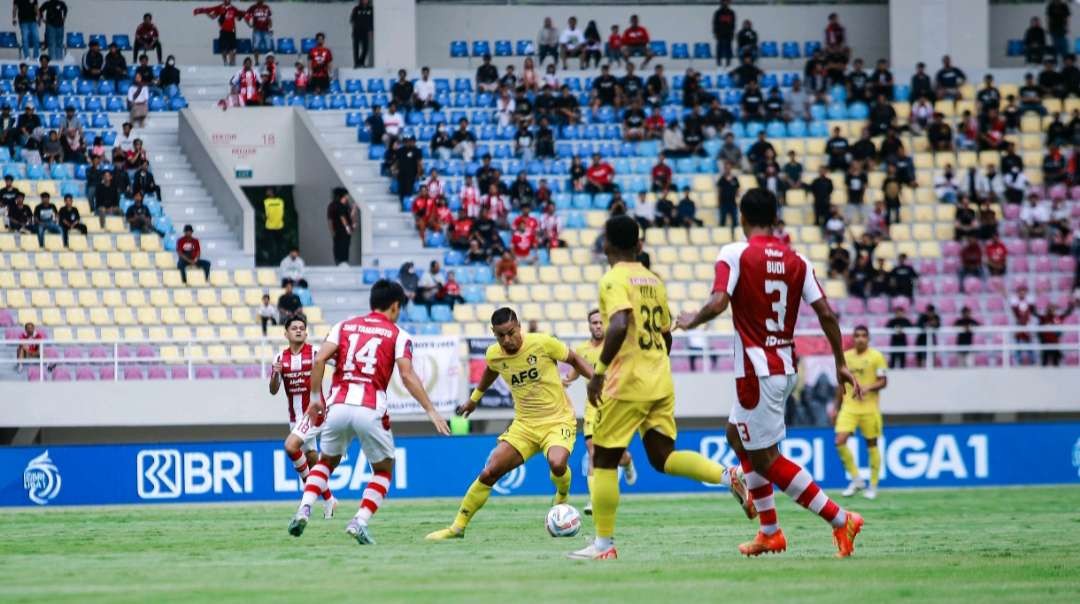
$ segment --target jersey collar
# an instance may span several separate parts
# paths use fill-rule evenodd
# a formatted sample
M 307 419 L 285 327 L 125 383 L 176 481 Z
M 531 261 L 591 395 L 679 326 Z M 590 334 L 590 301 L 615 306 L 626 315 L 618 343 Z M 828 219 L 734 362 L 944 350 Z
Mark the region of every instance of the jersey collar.
M 777 237 L 770 235 L 754 235 L 749 238 L 750 245 L 765 245 L 769 243 L 775 243 L 780 241 Z

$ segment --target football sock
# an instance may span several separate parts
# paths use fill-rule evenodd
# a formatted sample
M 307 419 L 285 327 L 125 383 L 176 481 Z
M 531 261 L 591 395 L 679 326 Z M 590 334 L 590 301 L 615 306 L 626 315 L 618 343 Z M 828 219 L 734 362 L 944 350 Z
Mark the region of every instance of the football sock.
M 836 445 L 837 452 L 842 462 L 843 466 L 851 478 L 852 481 L 860 481 L 861 479 L 858 468 L 855 462 L 853 454 L 846 444 Z
M 846 512 L 828 497 L 813 480 L 811 476 L 807 471 L 784 456 L 779 456 L 767 471 L 768 479 L 778 486 L 800 505 L 819 515 L 834 527 L 838 528 L 844 526 L 846 522 Z
M 363 492 L 363 497 L 355 517 L 365 524 L 376 512 L 386 496 L 390 484 L 391 476 L 390 472 L 380 471 L 376 471 Z
M 618 470 L 613 468 L 594 468 L 594 483 L 592 497 L 594 522 L 596 529 L 596 535 L 598 539 L 611 539 L 614 535 L 616 512 L 619 500 Z
M 868 448 L 870 468 L 870 485 L 872 489 L 876 489 L 878 484 L 881 466 L 881 455 L 880 450 L 877 446 Z
M 332 469 L 324 462 L 320 460 L 310 472 L 306 480 L 303 494 L 301 502 L 301 506 L 307 505 L 310 506 L 327 488 L 328 477 L 332 474 Z
M 557 496 L 561 498 L 565 498 L 568 495 L 570 487 L 572 474 L 568 467 L 561 476 L 557 476 L 553 472 L 549 472 L 550 479 L 556 488 Z
M 738 455 L 744 474 L 744 479 L 750 496 L 753 501 L 758 514 L 760 530 L 767 535 L 772 535 L 779 529 L 772 484 L 770 481 L 755 471 L 745 451 L 739 451 Z
M 723 466 L 709 460 L 697 452 L 683 450 L 671 452 L 664 464 L 664 473 L 684 477 L 711 484 L 720 484 L 723 479 L 724 470 Z
M 309 470 L 305 453 L 302 451 L 297 451 L 292 454 L 288 454 L 293 463 L 295 471 L 299 474 L 301 480 L 306 481 Z
M 484 506 L 490 495 L 492 487 L 475 480 L 470 486 L 462 501 L 457 515 L 451 527 L 456 531 L 460 531 L 464 530 L 476 513 Z

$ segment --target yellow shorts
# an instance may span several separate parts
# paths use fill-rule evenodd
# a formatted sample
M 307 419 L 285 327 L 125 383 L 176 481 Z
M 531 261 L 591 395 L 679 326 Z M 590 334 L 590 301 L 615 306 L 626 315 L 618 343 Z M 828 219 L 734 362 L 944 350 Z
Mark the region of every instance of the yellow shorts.
M 836 433 L 846 433 L 853 434 L 857 429 L 864 438 L 879 438 L 882 434 L 883 421 L 881 413 L 877 410 L 867 411 L 849 411 L 846 407 L 842 407 L 836 418 L 835 429 Z
M 506 442 L 519 452 L 523 460 L 527 460 L 537 453 L 542 451 L 546 454 L 549 448 L 557 446 L 565 448 L 572 453 L 576 435 L 576 418 L 566 422 L 562 422 L 540 425 L 531 425 L 517 420 L 513 421 L 503 434 L 499 436 L 497 440 Z
M 674 412 L 674 393 L 664 398 L 652 401 L 644 401 L 602 400 L 595 414 L 593 441 L 594 446 L 609 448 L 623 448 L 629 445 L 636 431 L 643 436 L 648 430 L 655 429 L 674 440 L 677 434 Z
M 597 407 L 587 401 L 585 402 L 584 413 L 583 428 L 584 438 L 588 439 L 592 437 L 593 435 L 596 418 Z

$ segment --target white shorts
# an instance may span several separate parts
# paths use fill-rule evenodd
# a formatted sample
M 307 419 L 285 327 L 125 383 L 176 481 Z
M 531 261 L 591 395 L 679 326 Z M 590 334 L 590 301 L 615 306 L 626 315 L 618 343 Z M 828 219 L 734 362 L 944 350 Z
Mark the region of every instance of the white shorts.
M 321 449 L 323 454 L 335 456 L 345 454 L 354 436 L 360 438 L 361 448 L 369 463 L 376 463 L 394 457 L 395 447 L 389 417 L 385 410 L 378 410 L 367 407 L 343 404 L 329 405 L 322 428 Z
M 296 422 L 290 422 L 290 435 L 293 435 L 303 441 L 302 448 L 303 451 L 318 451 L 317 440 L 320 435 L 325 424 L 318 426 L 313 425 L 310 418 L 306 414 Z
M 782 441 L 786 435 L 785 416 L 786 402 L 796 386 L 797 374 L 789 375 L 760 376 L 752 375 L 736 379 L 737 403 L 733 405 L 729 417 L 729 422 L 735 425 L 744 449 L 757 450 L 768 448 Z

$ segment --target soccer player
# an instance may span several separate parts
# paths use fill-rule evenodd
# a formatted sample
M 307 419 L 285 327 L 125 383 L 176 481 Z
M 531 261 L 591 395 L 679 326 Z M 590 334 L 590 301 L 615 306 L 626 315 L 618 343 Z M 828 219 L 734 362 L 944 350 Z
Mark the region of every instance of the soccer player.
M 681 314 L 676 327 L 689 330 L 707 322 L 724 312 L 730 304 L 736 334 L 735 343 L 737 403 L 732 406 L 726 438 L 742 464 L 746 483 L 759 515 L 760 529 L 754 540 L 739 545 L 739 551 L 748 556 L 786 550 L 786 540 L 778 525 L 771 484 L 775 483 L 802 506 L 823 517 L 832 527 L 839 558 L 848 556 L 854 551 L 854 540 L 864 524 L 861 516 L 838 507 L 818 486 L 807 471 L 781 454 L 778 443 L 786 436 L 784 417 L 786 401 L 798 382 L 793 337 L 801 299 L 813 307 L 832 350 L 840 387 L 851 383 L 854 398 L 861 399 L 861 387 L 847 367 L 837 319 L 826 300 L 809 260 L 772 236 L 779 205 L 774 195 L 762 187 L 749 190 L 740 202 L 740 221 L 747 240 L 723 246 L 716 264 L 713 292 L 708 302 L 698 311 Z
M 395 324 L 408 300 L 401 284 L 382 279 L 373 284 L 370 294 L 371 311 L 368 315 L 352 317 L 334 325 L 315 358 L 311 373 L 311 399 L 307 414 L 313 421 L 325 415 L 322 435 L 322 450 L 315 466 L 308 475 L 300 505 L 288 528 L 290 534 L 299 537 L 306 527 L 314 500 L 327 488 L 327 482 L 355 436 L 360 438 L 362 451 L 371 465 L 373 477 L 366 487 L 358 510 L 347 526 L 346 532 L 362 545 L 375 543 L 367 525 L 387 494 L 393 470 L 395 448 L 386 401 L 386 391 L 395 367 L 406 389 L 425 411 L 439 434 L 450 435 L 449 427 L 431 402 L 412 366 L 412 345 L 410 336 Z M 327 361 L 336 361 L 328 404 L 324 403 L 321 385 Z
M 567 554 L 570 559 L 601 560 L 617 558 L 614 533 L 619 494 L 617 469 L 623 454 L 636 432 L 640 434 L 650 463 L 657 471 L 713 484 L 724 483 L 740 489 L 740 482 L 732 479 L 736 468 L 727 469 L 696 452 L 675 449 L 674 390 L 669 357 L 671 318 L 664 283 L 637 260 L 641 247 L 639 224 L 628 215 L 619 215 L 608 220 L 605 226 L 604 250 L 611 268 L 599 282 L 599 311 L 604 324 L 604 345 L 587 389 L 590 403 L 598 406 L 593 431 L 594 472 L 592 499 L 596 538 L 586 548 Z
M 568 497 L 572 474 L 567 466 L 576 436 L 576 418 L 558 371 L 558 362 L 566 362 L 582 375 L 592 377 L 592 368 L 587 362 L 555 337 L 540 333 L 523 333 L 518 317 L 512 309 L 504 307 L 496 310 L 491 317 L 492 330 L 497 342 L 486 350 L 486 369 L 469 400 L 458 408 L 458 413 L 466 417 L 473 412 L 487 389 L 501 376 L 510 387 L 515 409 L 514 420 L 499 438 L 483 469 L 469 488 L 451 526 L 428 534 L 425 539 L 433 541 L 463 538 L 465 529 L 489 498 L 493 486 L 502 476 L 521 465 L 538 452 L 543 452 L 548 462 L 551 479 L 556 488 L 553 504 L 565 503 Z
M 322 416 L 314 420 L 306 416 L 310 402 L 312 365 L 315 357 L 314 349 L 307 341 L 307 324 L 304 315 L 295 315 L 286 321 L 285 330 L 288 346 L 275 357 L 270 378 L 269 389 L 271 395 L 276 395 L 283 385 L 288 404 L 290 432 L 284 443 L 284 447 L 302 481 L 306 481 L 310 466 L 315 464 L 318 458 L 317 439 L 322 429 Z M 338 502 L 328 487 L 321 494 L 324 500 L 324 519 L 330 520 L 333 516 Z
M 868 499 L 876 499 L 881 463 L 881 454 L 876 442 L 882 433 L 883 422 L 879 406 L 879 392 L 887 386 L 886 368 L 888 364 L 880 351 L 869 347 L 869 329 L 864 325 L 858 325 L 853 332 L 854 348 L 845 352 L 845 360 L 853 375 L 860 385 L 863 395 L 860 401 L 844 388 L 838 388 L 835 415 L 835 444 L 839 455 L 852 480 L 848 487 L 841 494 L 848 498 L 867 486 L 860 476 L 851 451 L 845 444 L 857 427 L 866 442 L 870 464 L 870 485 L 863 495 Z
M 603 323 L 599 309 L 593 309 L 588 314 L 587 318 L 591 339 L 580 344 L 575 348 L 575 352 L 585 360 L 593 368 L 599 358 L 603 346 L 604 332 Z M 584 409 L 584 417 L 583 424 L 584 438 L 589 458 L 589 465 L 587 479 L 591 495 L 593 479 L 593 446 L 592 439 L 597 407 L 586 401 Z M 625 450 L 619 464 L 623 471 L 627 486 L 631 486 L 636 483 L 637 475 L 630 452 Z M 580 376 L 577 372 L 572 369 L 564 380 L 564 386 L 568 386 Z M 591 501 L 583 508 L 586 515 L 592 515 L 592 505 Z

